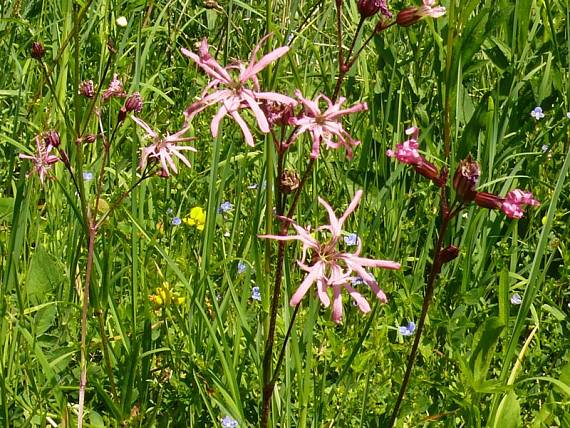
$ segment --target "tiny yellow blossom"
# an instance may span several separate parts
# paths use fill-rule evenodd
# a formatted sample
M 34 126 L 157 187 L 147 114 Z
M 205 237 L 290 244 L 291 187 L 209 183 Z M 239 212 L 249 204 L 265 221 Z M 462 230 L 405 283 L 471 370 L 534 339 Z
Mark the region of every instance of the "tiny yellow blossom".
M 206 218 L 205 211 L 201 207 L 197 206 L 197 207 L 192 208 L 188 217 L 184 218 L 183 222 L 189 226 L 195 226 L 199 231 L 203 231 L 205 226 Z
M 185 301 L 185 297 L 181 297 L 178 292 L 173 291 L 167 282 L 164 282 L 162 287 L 157 287 L 155 294 L 149 296 L 150 301 L 157 306 L 164 306 L 173 304 L 176 305 L 182 305 Z

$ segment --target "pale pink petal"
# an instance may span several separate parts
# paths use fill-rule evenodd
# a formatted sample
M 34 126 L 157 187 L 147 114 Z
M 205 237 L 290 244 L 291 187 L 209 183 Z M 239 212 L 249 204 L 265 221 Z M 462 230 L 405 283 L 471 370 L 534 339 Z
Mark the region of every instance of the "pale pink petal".
M 270 130 L 269 125 L 266 118 L 264 113 L 259 106 L 256 100 L 245 91 L 243 91 L 242 96 L 251 109 L 255 117 L 260 129 L 264 133 L 268 133 Z
M 319 197 L 318 201 L 328 212 L 331 229 L 330 229 L 334 239 L 340 237 L 341 231 L 341 225 L 338 220 L 331 206 L 323 199 Z
M 257 62 L 252 62 L 247 68 L 240 76 L 240 81 L 244 82 L 254 76 L 271 63 L 287 53 L 289 50 L 289 46 L 283 46 L 272 51 L 264 56 Z
M 341 228 L 349 215 L 355 210 L 359 203 L 362 196 L 363 192 L 362 190 L 358 190 L 355 194 L 351 202 L 339 220 L 339 224 Z
M 342 304 L 341 287 L 340 285 L 333 285 L 333 297 L 332 320 L 337 324 L 341 322 L 343 311 Z
M 258 99 L 273 101 L 281 104 L 295 106 L 298 104 L 296 100 L 292 98 L 285 95 L 273 92 L 256 92 L 254 96 Z
M 223 104 L 213 118 L 210 126 L 212 135 L 215 139 L 218 135 L 218 133 L 221 120 L 225 117 L 227 113 L 227 109 L 225 105 L 226 104 Z
M 158 137 L 157 133 L 146 123 L 141 119 L 140 119 L 133 115 L 131 115 L 132 120 L 145 130 L 148 136 L 154 139 Z
M 357 291 L 351 286 L 349 284 L 345 284 L 344 286 L 355 301 L 361 312 L 366 313 L 370 312 L 371 310 L 370 306 L 366 299 Z
M 242 130 L 246 143 L 247 144 L 252 147 L 254 147 L 255 146 L 253 137 L 250 130 L 248 126 L 241 116 L 236 112 L 232 111 L 230 114 L 238 124 Z
M 293 295 L 290 300 L 290 306 L 297 306 L 305 295 L 310 287 L 322 274 L 322 262 L 317 262 L 311 267 L 311 271 L 307 275 L 302 282 L 299 287 Z

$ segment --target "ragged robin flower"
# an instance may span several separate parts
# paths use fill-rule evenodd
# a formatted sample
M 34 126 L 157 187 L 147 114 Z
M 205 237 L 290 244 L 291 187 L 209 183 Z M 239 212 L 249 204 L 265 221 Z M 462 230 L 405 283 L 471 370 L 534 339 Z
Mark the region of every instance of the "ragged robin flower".
M 54 147 L 55 138 L 51 137 L 47 138 L 39 134 L 35 136 L 36 148 L 36 153 L 33 155 L 19 154 L 19 159 L 27 159 L 32 161 L 34 165 L 34 169 L 30 174 L 34 172 L 38 174 L 41 184 L 43 185 L 48 174 L 53 165 L 60 160 L 57 156 L 51 153 Z M 59 144 L 59 136 L 57 139 L 57 144 Z
M 313 234 L 290 219 L 285 217 L 279 217 L 283 221 L 289 223 L 296 231 L 297 235 L 258 235 L 258 237 L 282 241 L 291 240 L 302 241 L 302 255 L 298 264 L 307 274 L 289 302 L 291 306 L 297 306 L 313 284 L 317 285 L 317 294 L 323 306 L 328 307 L 331 302 L 328 290 L 332 290 L 332 318 L 335 323 L 341 322 L 343 312 L 341 292 L 343 288 L 347 291 L 363 313 L 368 313 L 371 309 L 369 303 L 352 285 L 355 277 L 361 278 L 363 282 L 369 286 L 377 298 L 382 302 L 386 302 L 387 298 L 383 291 L 378 287 L 378 283 L 368 269 L 372 268 L 399 269 L 401 264 L 388 260 L 379 260 L 366 258 L 359 256 L 363 245 L 358 238 L 355 253 L 341 252 L 338 245 L 343 236 L 342 227 L 347 218 L 356 208 L 362 196 L 362 191 L 357 191 L 353 199 L 341 217 L 337 218 L 331 206 L 319 197 L 319 202 L 328 212 L 330 223 L 317 228 Z M 331 236 L 327 239 L 319 241 L 316 236 L 323 234 Z

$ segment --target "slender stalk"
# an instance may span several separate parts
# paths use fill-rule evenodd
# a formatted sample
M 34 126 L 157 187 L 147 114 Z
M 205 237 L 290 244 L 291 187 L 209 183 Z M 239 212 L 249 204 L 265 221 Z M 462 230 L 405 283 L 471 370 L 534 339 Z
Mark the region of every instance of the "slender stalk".
M 281 349 L 278 359 L 271 382 L 274 385 L 279 375 L 279 372 L 284 359 L 287 344 L 290 337 L 295 320 L 299 310 L 300 304 L 297 304 L 292 315 Z
M 87 315 L 89 303 L 89 297 L 91 277 L 94 257 L 94 245 L 97 229 L 91 220 L 89 220 L 88 243 L 88 250 L 84 289 L 83 292 L 82 315 L 81 322 L 81 351 L 80 374 L 79 394 L 78 415 L 78 420 L 77 427 L 82 428 L 83 424 L 83 420 L 85 393 L 87 382 Z
M 436 280 L 443 263 L 441 257 L 445 237 L 450 220 L 459 212 L 461 207 L 454 210 L 450 213 L 447 207 L 447 198 L 444 186 L 441 191 L 441 223 L 439 228 L 438 237 L 433 254 L 433 262 L 426 286 L 421 315 L 418 324 L 413 345 L 408 358 L 406 369 L 404 376 L 394 408 L 387 426 L 389 428 L 393 427 L 399 412 L 403 398 L 408 386 L 411 374 L 415 361 L 428 310 L 431 303 L 434 292 Z

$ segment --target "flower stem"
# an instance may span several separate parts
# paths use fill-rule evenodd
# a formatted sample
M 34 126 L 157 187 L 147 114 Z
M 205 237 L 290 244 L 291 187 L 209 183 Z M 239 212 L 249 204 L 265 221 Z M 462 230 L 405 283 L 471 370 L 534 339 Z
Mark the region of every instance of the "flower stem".
M 428 279 L 424 296 L 421 315 L 418 324 L 412 348 L 409 355 L 405 373 L 394 408 L 387 426 L 389 428 L 393 427 L 399 412 L 403 398 L 408 386 L 411 374 L 415 361 L 428 310 L 432 300 L 437 276 L 441 269 L 442 264 L 441 255 L 447 229 L 450 221 L 459 210 L 455 210 L 451 215 L 447 211 L 446 207 L 447 203 L 445 187 L 441 188 L 441 223 L 439 229 L 437 242 L 434 248 L 432 267 Z
M 86 341 L 87 337 L 87 315 L 89 303 L 89 297 L 91 277 L 94 255 L 94 246 L 97 230 L 96 226 L 92 223 L 95 223 L 89 219 L 87 264 L 86 267 L 85 281 L 83 293 L 82 313 L 81 324 L 81 343 L 80 347 L 81 351 L 80 372 L 79 397 L 78 410 L 78 420 L 77 427 L 82 428 L 83 422 L 83 415 L 85 395 L 85 391 L 87 383 L 87 345 Z

